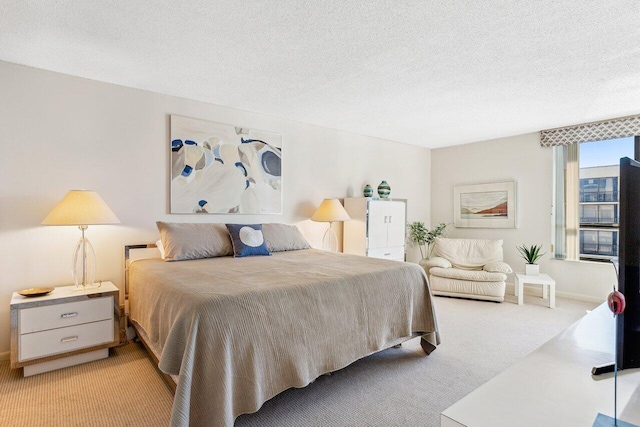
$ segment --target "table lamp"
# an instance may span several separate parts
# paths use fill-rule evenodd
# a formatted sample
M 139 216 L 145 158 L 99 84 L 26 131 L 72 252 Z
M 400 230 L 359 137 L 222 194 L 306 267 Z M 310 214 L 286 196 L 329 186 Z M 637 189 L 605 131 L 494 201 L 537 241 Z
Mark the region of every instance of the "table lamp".
M 332 227 L 333 222 L 344 221 L 350 220 L 350 217 L 338 199 L 324 199 L 323 201 L 311 218 L 312 221 L 321 222 L 329 222 L 330 225 L 323 238 L 323 245 L 328 236 L 329 245 L 329 249 L 333 251 L 337 251 L 337 236 Z
M 84 289 L 94 282 L 96 267 L 95 253 L 89 241 L 85 236 L 85 231 L 89 225 L 111 224 L 120 223 L 119 219 L 96 192 L 87 190 L 71 190 L 66 195 L 54 208 L 43 221 L 43 225 L 67 226 L 72 224 L 80 228 L 82 235 L 75 248 L 73 256 L 73 266 L 72 273 L 76 287 Z

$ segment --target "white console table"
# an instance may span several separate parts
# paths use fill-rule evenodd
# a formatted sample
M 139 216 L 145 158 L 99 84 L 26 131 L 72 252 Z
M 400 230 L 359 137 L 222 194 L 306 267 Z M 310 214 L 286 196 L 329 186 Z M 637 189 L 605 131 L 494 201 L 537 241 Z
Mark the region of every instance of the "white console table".
M 595 376 L 590 375 L 591 367 L 613 361 L 614 333 L 614 319 L 605 302 L 567 329 L 441 413 L 441 427 L 554 426 L 592 426 L 598 412 L 613 417 L 614 373 Z M 631 369 L 618 372 L 618 419 L 640 426 L 640 369 Z

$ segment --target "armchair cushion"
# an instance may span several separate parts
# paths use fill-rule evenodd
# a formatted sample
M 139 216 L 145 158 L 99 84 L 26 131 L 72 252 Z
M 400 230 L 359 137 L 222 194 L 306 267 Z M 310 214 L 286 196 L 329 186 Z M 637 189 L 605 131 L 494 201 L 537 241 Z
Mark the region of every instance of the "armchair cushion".
M 450 268 L 452 267 L 451 263 L 447 260 L 443 258 L 439 257 L 433 257 L 430 259 L 423 259 L 418 263 L 422 266 L 428 276 L 430 274 L 430 270 L 435 267 L 444 268 Z
M 437 267 L 446 268 L 450 268 L 453 266 L 452 265 L 449 261 L 444 258 L 440 257 L 433 257 L 433 258 L 426 260 L 422 260 L 419 264 L 426 268 Z
M 503 262 L 498 261 L 496 262 L 491 262 L 487 264 L 484 265 L 483 270 L 489 272 L 496 272 L 508 274 L 513 272 L 510 266 L 507 264 Z
M 444 278 L 478 282 L 504 282 L 507 278 L 506 274 L 498 272 L 491 272 L 480 270 L 464 270 L 453 268 L 448 268 L 434 267 L 430 269 L 430 275 Z
M 435 241 L 434 255 L 449 260 L 454 268 L 469 270 L 481 270 L 486 263 L 503 261 L 502 240 L 466 239 L 453 239 L 437 237 Z

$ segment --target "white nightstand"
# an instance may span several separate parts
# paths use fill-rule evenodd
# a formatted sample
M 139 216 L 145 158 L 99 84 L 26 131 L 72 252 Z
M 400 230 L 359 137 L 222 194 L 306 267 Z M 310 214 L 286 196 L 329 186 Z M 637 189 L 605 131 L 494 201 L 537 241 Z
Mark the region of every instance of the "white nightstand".
M 99 288 L 79 290 L 73 286 L 57 287 L 47 295 L 39 297 L 25 297 L 13 292 L 10 307 L 11 331 L 11 368 L 24 367 L 24 377 L 57 369 L 108 357 L 108 349 L 119 344 L 119 324 L 120 314 L 118 289 L 112 282 L 103 282 Z

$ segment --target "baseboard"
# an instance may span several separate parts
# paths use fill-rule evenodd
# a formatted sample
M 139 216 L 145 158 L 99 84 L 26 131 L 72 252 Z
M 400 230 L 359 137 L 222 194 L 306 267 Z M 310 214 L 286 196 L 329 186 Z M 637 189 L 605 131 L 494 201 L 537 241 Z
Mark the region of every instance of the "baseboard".
M 556 296 L 562 298 L 572 299 L 582 301 L 595 303 L 599 304 L 605 301 L 604 299 L 596 297 L 584 295 L 565 292 L 560 291 L 556 291 Z
M 5 361 L 11 360 L 10 359 L 10 351 L 6 351 L 8 352 L 4 352 L 0 353 L 0 362 Z
M 556 290 L 556 297 L 571 299 L 581 301 L 596 303 L 601 303 L 605 301 L 601 298 L 579 294 L 564 292 Z M 533 296 L 542 297 L 542 287 L 538 285 L 530 286 L 524 284 L 524 294 Z M 515 290 L 515 285 L 507 282 L 506 287 L 506 293 L 513 295 Z

